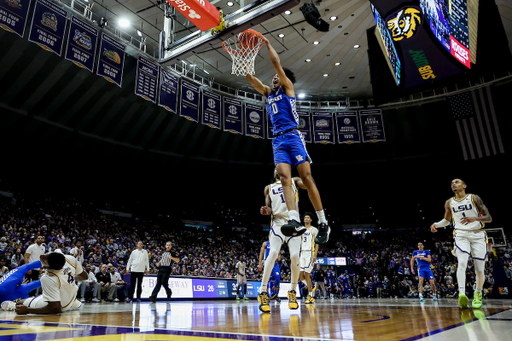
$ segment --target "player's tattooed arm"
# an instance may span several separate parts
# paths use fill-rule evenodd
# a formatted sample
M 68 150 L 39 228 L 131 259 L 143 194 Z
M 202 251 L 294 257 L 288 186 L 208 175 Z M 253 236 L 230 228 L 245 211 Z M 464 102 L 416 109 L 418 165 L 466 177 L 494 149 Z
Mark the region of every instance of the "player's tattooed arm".
M 474 195 L 475 203 L 477 207 L 478 211 L 480 215 L 479 217 L 476 217 L 476 221 L 485 222 L 483 223 L 488 223 L 492 222 L 492 218 L 487 208 L 480 197 L 478 195 Z

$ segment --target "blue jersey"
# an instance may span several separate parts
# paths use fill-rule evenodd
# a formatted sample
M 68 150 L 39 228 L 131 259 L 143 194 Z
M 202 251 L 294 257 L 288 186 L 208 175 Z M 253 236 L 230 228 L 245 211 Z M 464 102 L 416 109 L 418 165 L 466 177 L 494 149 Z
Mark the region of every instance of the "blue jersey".
M 296 108 L 296 98 L 287 96 L 280 87 L 276 92 L 271 91 L 267 99 L 267 111 L 269 115 L 273 130 L 273 134 L 276 135 L 290 129 L 296 129 L 299 125 L 299 117 Z
M 27 294 L 41 286 L 40 282 L 39 280 L 26 284 L 22 284 L 25 274 L 29 271 L 35 269 L 39 269 L 42 265 L 39 260 L 24 265 L 14 269 L 5 274 L 0 280 L 0 302 L 7 301 L 14 301 L 21 298 L 26 298 L 30 295 Z
M 427 261 L 420 259 L 416 258 L 417 263 L 419 268 L 422 269 L 430 269 L 430 263 Z M 430 254 L 431 253 L 427 250 L 425 250 L 421 251 L 417 250 L 413 252 L 413 256 L 419 256 L 427 258 Z

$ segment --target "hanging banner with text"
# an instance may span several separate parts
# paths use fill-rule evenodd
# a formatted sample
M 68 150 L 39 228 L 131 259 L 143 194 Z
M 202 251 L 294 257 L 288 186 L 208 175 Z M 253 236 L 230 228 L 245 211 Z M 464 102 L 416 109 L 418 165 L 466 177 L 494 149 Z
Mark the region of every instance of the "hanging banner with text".
M 180 103 L 181 105 L 180 116 L 184 117 L 189 120 L 196 122 L 198 122 L 199 118 L 199 98 L 200 94 L 199 91 L 199 87 L 189 82 L 182 80 L 181 85 L 181 93 Z
M 102 32 L 102 36 L 100 48 L 100 53 L 97 71 L 97 75 L 104 77 L 108 81 L 121 87 L 126 46 L 118 42 L 113 38 Z
M 369 110 L 359 110 L 359 116 L 362 134 L 363 143 L 372 142 L 386 142 L 384 128 L 382 110 L 378 109 L 373 109 Z
M 264 132 L 264 107 L 256 105 L 249 103 L 245 103 L 245 123 L 246 121 L 245 127 L 246 135 L 251 137 L 263 139 L 265 137 Z
M 179 77 L 176 76 L 162 68 L 160 74 L 161 75 L 159 91 L 159 105 L 169 111 L 175 114 L 177 113 L 178 89 Z
M 206 125 L 212 128 L 221 129 L 221 95 L 214 92 L 203 89 L 202 104 L 202 124 Z
M 346 111 L 344 112 L 339 112 L 335 113 L 337 130 L 338 140 L 340 144 L 345 144 L 360 143 L 360 135 L 359 131 L 357 111 Z
M 223 104 L 224 114 L 224 131 L 226 131 L 238 134 L 243 134 L 242 113 L 242 101 L 240 100 L 229 97 L 223 97 L 223 101 L 224 105 Z
M 157 93 L 159 73 L 159 65 L 148 58 L 141 54 L 138 54 L 136 73 L 135 86 L 135 94 L 151 102 L 156 103 L 157 101 Z
M 95 55 L 98 35 L 98 30 L 87 22 L 73 15 L 70 22 L 68 33 L 67 45 L 65 52 L 65 59 L 70 61 L 81 67 L 93 72 L 93 68 L 96 54 Z
M 333 144 L 335 143 L 334 133 L 333 114 L 329 112 L 317 112 L 312 115 L 314 143 Z
M 38 0 L 35 5 L 33 16 L 28 39 L 29 41 L 37 44 L 44 49 L 55 53 L 60 56 L 62 55 L 62 50 L 67 19 L 68 12 L 48 1 L 44 0 Z
M 264 116 L 266 117 L 267 133 L 268 139 L 269 139 L 273 140 L 274 138 L 273 133 L 273 129 L 269 113 Z
M 32 0 L 5 0 L 0 3 L 0 27 L 9 32 L 14 33 L 21 37 L 23 37 L 25 29 L 28 11 Z
M 299 111 L 297 113 L 299 117 L 299 130 L 304 138 L 305 142 L 311 143 L 312 141 L 311 126 L 311 115 L 309 112 Z

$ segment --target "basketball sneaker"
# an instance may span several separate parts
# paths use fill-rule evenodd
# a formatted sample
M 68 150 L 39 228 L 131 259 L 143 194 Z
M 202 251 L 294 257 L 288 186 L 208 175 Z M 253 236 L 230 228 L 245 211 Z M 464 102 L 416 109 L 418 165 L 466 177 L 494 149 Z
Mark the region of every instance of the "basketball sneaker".
M 289 299 L 288 305 L 289 309 L 295 310 L 298 309 L 298 303 L 296 297 L 296 292 L 295 290 L 292 290 L 288 291 L 288 301 Z
M 244 294 L 243 300 L 249 300 L 249 298 L 247 298 Z
M 482 304 L 482 293 L 479 293 L 475 292 L 474 294 L 474 298 L 472 302 L 472 308 L 476 308 L 477 309 L 481 308 Z
M 293 219 L 289 219 L 287 223 L 281 227 L 281 231 L 286 237 L 299 236 L 303 234 L 307 229 L 299 222 Z
M 3 309 L 5 311 L 14 311 L 16 307 L 16 303 L 13 301 L 5 301 L 1 303 L 1 309 Z
M 469 300 L 467 296 L 465 294 L 459 293 L 458 303 L 461 309 L 462 308 L 468 308 L 468 304 Z
M 425 302 L 425 300 L 423 296 L 420 296 L 419 298 L 420 302 Z
M 309 295 L 308 294 L 305 304 L 313 304 L 315 302 L 315 298 Z
M 260 312 L 261 311 L 265 313 L 270 313 L 269 297 L 268 296 L 267 292 L 263 292 L 259 294 L 257 298 L 259 305 Z
M 236 301 L 239 301 L 240 300 L 239 296 L 236 296 Z
M 318 227 L 318 233 L 316 239 L 315 237 L 315 242 L 319 244 L 323 244 L 327 242 L 329 240 L 329 236 L 331 231 L 330 227 L 325 223 L 320 223 Z

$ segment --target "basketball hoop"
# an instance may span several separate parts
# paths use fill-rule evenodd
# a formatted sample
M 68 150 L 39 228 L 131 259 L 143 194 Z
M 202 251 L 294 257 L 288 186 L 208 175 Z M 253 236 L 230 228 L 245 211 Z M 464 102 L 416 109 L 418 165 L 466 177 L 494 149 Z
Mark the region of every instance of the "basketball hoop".
M 229 53 L 233 61 L 232 74 L 239 76 L 244 76 L 248 74 L 255 75 L 254 65 L 255 59 L 258 52 L 262 48 L 263 38 L 261 34 L 251 29 L 247 29 L 236 36 L 229 38 L 222 43 L 223 48 Z

